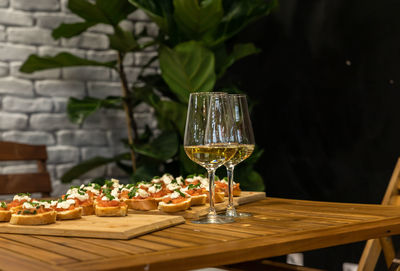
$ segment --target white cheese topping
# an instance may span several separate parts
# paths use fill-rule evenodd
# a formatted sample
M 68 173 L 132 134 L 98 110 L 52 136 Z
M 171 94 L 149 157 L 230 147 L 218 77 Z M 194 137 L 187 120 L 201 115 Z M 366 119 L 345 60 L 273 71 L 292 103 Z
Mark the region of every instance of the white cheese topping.
M 173 190 L 181 188 L 180 185 L 172 183 L 171 183 L 167 185 L 167 189 L 171 191 L 173 191 Z
M 41 201 L 39 202 L 40 206 L 42 206 L 46 209 L 51 209 L 51 203 L 45 201 Z
M 35 208 L 37 207 L 33 205 L 32 202 L 24 202 L 22 206 L 23 208 L 28 209 Z
M 161 191 L 162 190 L 162 186 L 160 185 L 154 185 L 152 186 L 148 189 L 149 194 L 150 193 L 157 193 Z
M 85 186 L 84 189 L 88 191 L 90 191 L 95 195 L 99 195 L 100 191 L 96 189 L 92 186 Z
M 77 188 L 73 188 L 73 189 L 68 190 L 67 194 L 69 194 L 67 198 L 70 199 L 75 199 L 75 198 L 81 201 L 84 201 L 89 199 L 89 195 L 86 193 L 85 193 L 82 195 L 78 193 L 78 189 Z
M 139 188 L 140 186 L 148 188 L 152 186 L 154 184 L 150 183 L 139 183 Z
M 179 185 L 183 185 L 184 184 L 184 180 L 182 176 L 180 176 L 176 178 L 176 180 Z
M 15 195 L 13 199 L 15 201 L 23 201 L 21 200 L 31 201 L 31 199 L 28 195 L 18 196 L 20 195 Z
M 75 201 L 72 199 L 67 199 L 67 200 L 59 202 L 57 204 L 56 208 L 65 209 L 71 208 L 69 207 L 74 204 L 75 204 Z
M 160 183 L 162 181 L 161 178 L 153 178 L 151 181 L 151 183 Z
M 161 179 L 164 183 L 165 184 L 167 185 L 171 183 L 173 180 L 174 179 L 172 175 L 165 173 L 167 174 L 164 174 L 161 178 Z
M 135 196 L 139 196 L 143 198 L 147 198 L 149 195 L 146 190 L 140 189 L 138 189 Z
M 120 201 L 119 198 L 119 188 L 115 188 L 111 191 L 110 195 L 114 197 L 111 201 Z M 103 196 L 101 200 L 104 201 L 110 201 L 110 200 L 107 196 Z

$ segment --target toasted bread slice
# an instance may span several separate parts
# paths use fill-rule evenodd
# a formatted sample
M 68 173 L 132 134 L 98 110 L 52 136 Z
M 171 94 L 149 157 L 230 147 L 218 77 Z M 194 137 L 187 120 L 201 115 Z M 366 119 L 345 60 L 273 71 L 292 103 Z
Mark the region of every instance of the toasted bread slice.
M 11 211 L 7 210 L 0 210 L 0 222 L 6 222 L 10 221 L 11 215 Z
M 205 194 L 201 194 L 203 195 L 191 196 L 191 204 L 192 206 L 199 205 L 204 205 L 207 201 L 207 195 Z
M 82 207 L 82 216 L 93 215 L 95 214 L 95 209 L 94 205 L 89 205 L 85 206 L 79 206 Z
M 164 212 L 176 212 L 186 210 L 190 208 L 191 204 L 191 198 L 189 198 L 179 203 L 174 204 L 172 203 L 168 203 L 162 202 L 164 201 L 159 202 L 158 209 Z
M 59 211 L 57 211 L 57 220 L 68 220 L 77 219 L 81 218 L 82 214 L 82 207 L 78 207 L 71 210 Z
M 153 210 L 157 209 L 158 205 L 158 203 L 156 200 L 156 199 L 151 198 L 148 198 L 144 199 L 127 199 L 124 201 L 128 206 L 129 209 L 137 210 L 141 210 L 145 211 L 149 210 Z
M 98 205 L 96 205 L 95 209 L 95 213 L 97 216 L 106 217 L 127 216 L 127 209 L 128 211 L 127 205 L 112 207 L 101 207 Z
M 51 211 L 42 213 L 38 214 L 32 215 L 27 215 L 17 214 L 13 213 L 11 216 L 10 223 L 16 225 L 42 225 L 55 223 L 57 215 L 56 211 Z
M 215 203 L 219 203 L 224 202 L 224 199 L 225 195 L 224 191 L 217 192 L 216 190 L 215 194 L 215 198 L 214 196 Z M 208 197 L 209 198 L 207 194 L 207 201 L 208 199 L 209 201 Z

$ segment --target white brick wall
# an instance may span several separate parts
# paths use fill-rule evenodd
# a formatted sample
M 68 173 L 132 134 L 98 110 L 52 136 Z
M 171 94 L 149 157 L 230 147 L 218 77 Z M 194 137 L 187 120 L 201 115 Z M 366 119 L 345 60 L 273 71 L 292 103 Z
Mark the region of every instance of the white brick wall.
M 109 45 L 106 35 L 112 33 L 112 28 L 105 25 L 94 26 L 86 33 L 76 38 L 54 41 L 51 37 L 51 30 L 63 22 L 69 23 L 82 21 L 67 9 L 67 0 L 0 0 L 0 140 L 47 145 L 49 154 L 48 169 L 52 177 L 54 196 L 63 193 L 69 185 L 64 185 L 58 180 L 66 171 L 83 160 L 97 155 L 112 156 L 124 149 L 121 138 L 127 138 L 124 113 L 116 110 L 103 110 L 90 117 L 83 125 L 72 124 L 68 119 L 66 113 L 67 100 L 70 96 L 81 98 L 88 95 L 99 98 L 121 94 L 118 75 L 110 70 L 100 67 L 81 67 L 42 71 L 31 74 L 20 73 L 19 68 L 30 54 L 53 55 L 65 51 L 89 59 L 100 61 L 110 61 L 115 59 L 115 53 L 107 49 Z M 154 47 L 143 53 L 128 54 L 124 62 L 128 79 L 132 83 L 137 77 L 141 66 L 155 54 Z M 129 16 L 130 21 L 122 22 L 121 26 L 137 33 L 146 28 L 149 34 L 153 36 L 157 35 L 158 29 L 146 16 L 142 11 L 136 11 Z M 136 118 L 139 128 L 143 129 L 145 125 L 156 126 L 151 109 L 145 105 L 140 105 Z M 123 174 L 114 164 L 90 171 L 84 178 L 96 177 L 100 175 L 118 177 Z M 35 164 L 26 166 L 16 163 L 0 164 L 0 173 L 4 173 L 35 170 Z M 158 67 L 156 63 L 146 70 L 146 73 L 154 73 Z

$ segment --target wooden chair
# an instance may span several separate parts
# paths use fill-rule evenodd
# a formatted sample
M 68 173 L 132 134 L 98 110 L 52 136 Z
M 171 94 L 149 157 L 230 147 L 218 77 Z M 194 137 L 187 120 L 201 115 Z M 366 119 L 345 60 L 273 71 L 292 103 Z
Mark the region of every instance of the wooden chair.
M 0 175 L 0 194 L 13 194 L 26 192 L 33 193 L 37 192 L 42 193 L 42 197 L 49 197 L 52 190 L 50 176 L 46 169 L 46 165 L 47 155 L 46 146 L 42 145 L 30 145 L 11 142 L 0 142 L 0 161 L 22 161 L 37 160 L 38 173 L 7 174 Z

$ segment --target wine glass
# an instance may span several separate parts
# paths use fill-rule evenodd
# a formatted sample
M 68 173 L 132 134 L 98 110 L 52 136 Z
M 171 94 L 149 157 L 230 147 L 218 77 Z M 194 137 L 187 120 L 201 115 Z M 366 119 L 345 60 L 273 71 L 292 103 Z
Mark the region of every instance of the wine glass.
M 229 217 L 247 217 L 252 215 L 249 213 L 240 213 L 236 212 L 233 201 L 233 193 L 234 171 L 235 166 L 249 157 L 252 153 L 255 147 L 255 141 L 248 109 L 246 95 L 242 94 L 230 94 L 229 97 L 230 103 L 232 107 L 234 122 L 234 128 L 233 130 L 236 135 L 237 150 L 234 156 L 224 164 L 227 170 L 228 186 L 229 202 L 227 207 L 226 216 Z
M 221 166 L 234 156 L 236 152 L 235 143 L 235 135 L 233 132 L 233 117 L 228 96 L 226 93 L 216 92 L 202 92 L 200 93 L 191 93 L 190 95 L 186 123 L 184 139 L 184 149 L 189 158 L 207 170 L 209 181 L 209 199 L 210 205 L 209 212 L 206 218 L 198 220 L 192 221 L 193 223 L 204 224 L 218 224 L 235 222 L 232 217 L 218 217 L 214 205 L 215 190 L 214 181 L 216 169 Z

